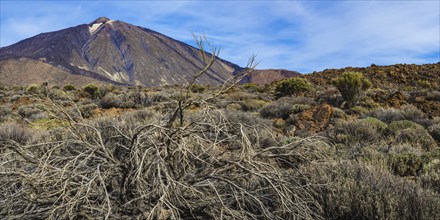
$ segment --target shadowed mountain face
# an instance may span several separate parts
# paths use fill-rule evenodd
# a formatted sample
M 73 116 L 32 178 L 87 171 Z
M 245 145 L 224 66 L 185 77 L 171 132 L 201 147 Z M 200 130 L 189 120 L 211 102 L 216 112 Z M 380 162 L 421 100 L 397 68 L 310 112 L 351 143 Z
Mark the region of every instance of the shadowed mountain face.
M 31 71 L 22 71 L 19 67 L 22 61 L 26 59 L 26 65 L 35 65 L 35 71 L 43 71 L 48 68 L 42 66 L 52 65 L 51 72 L 52 76 L 57 72 L 90 77 L 97 80 L 116 84 L 131 85 L 157 86 L 179 84 L 185 84 L 199 70 L 204 66 L 199 50 L 193 47 L 148 29 L 136 26 L 120 21 L 111 20 L 107 18 L 101 17 L 89 24 L 85 24 L 53 32 L 40 34 L 36 36 L 19 42 L 13 45 L 0 49 L 0 69 L 0 84 L 6 84 L 13 82 L 7 78 L 15 75 L 15 80 L 33 78 Z M 204 84 L 219 84 L 242 68 L 225 60 L 218 59 L 209 72 L 198 79 L 197 83 Z M 65 80 L 58 81 L 53 77 L 51 84 L 72 83 Z M 17 63 L 17 68 L 13 68 L 13 63 Z M 1 64 L 8 63 L 8 68 Z M 29 62 L 29 58 L 36 62 Z

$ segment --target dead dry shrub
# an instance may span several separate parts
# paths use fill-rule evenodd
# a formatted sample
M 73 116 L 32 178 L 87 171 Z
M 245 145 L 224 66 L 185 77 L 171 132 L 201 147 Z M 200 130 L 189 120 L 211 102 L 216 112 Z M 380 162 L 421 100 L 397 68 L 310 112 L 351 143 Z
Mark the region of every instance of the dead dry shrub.
M 69 122 L 69 126 L 57 129 L 57 133 L 40 142 L 22 144 L 12 141 L 2 142 L 2 149 L 7 152 L 1 156 L 2 169 L 0 175 L 0 218 L 17 219 L 41 218 L 48 219 L 235 219 L 320 219 L 321 207 L 315 199 L 312 186 L 294 166 L 284 170 L 280 165 L 278 158 L 301 158 L 301 164 L 314 163 L 307 149 L 316 146 L 298 143 L 306 140 L 295 140 L 286 145 L 262 148 L 258 143 L 262 137 L 267 137 L 258 125 L 247 125 L 225 118 L 225 112 L 217 109 L 208 103 L 240 82 L 255 66 L 253 56 L 244 72 L 228 78 L 218 91 L 214 91 L 210 98 L 195 99 L 191 97 L 190 88 L 214 63 L 219 52 L 214 47 L 211 54 L 204 53 L 205 42 L 196 36 L 196 42 L 201 49 L 204 66 L 190 81 L 186 90 L 173 97 L 173 105 L 164 114 L 156 112 L 154 117 L 146 117 L 141 121 L 138 116 L 128 115 L 91 121 L 74 119 L 60 108 L 61 113 L 51 112 L 52 116 Z M 194 117 L 188 117 L 189 107 L 196 103 L 199 107 Z
M 7 141 L 4 145 L 9 153 L 20 160 L 2 160 L 5 170 L 0 177 L 2 201 L 9 201 L 0 203 L 0 215 L 9 219 L 38 218 L 113 218 L 172 219 L 248 219 L 252 218 L 265 219 L 278 219 L 319 218 L 320 206 L 314 199 L 312 187 L 298 174 L 293 176 L 291 170 L 281 169 L 279 162 L 295 165 L 309 162 L 315 144 L 304 145 L 308 142 L 300 139 L 276 147 L 260 148 L 256 142 L 261 131 L 254 126 L 248 126 L 228 120 L 221 111 L 206 107 L 198 116 L 181 127 L 166 127 L 164 121 L 158 121 L 157 117 L 141 120 L 124 117 L 116 118 L 104 118 L 99 120 L 80 123 L 71 122 L 71 126 L 63 129 L 62 134 L 49 141 L 25 145 Z

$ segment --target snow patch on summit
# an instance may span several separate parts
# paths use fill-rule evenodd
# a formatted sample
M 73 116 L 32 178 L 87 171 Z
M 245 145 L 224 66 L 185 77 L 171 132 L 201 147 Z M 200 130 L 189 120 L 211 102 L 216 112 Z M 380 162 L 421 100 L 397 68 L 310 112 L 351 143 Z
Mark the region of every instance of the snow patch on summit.
M 90 33 L 92 33 L 92 34 L 101 26 L 102 26 L 103 23 L 102 22 L 100 23 L 91 24 L 93 25 L 90 27 L 89 28 Z

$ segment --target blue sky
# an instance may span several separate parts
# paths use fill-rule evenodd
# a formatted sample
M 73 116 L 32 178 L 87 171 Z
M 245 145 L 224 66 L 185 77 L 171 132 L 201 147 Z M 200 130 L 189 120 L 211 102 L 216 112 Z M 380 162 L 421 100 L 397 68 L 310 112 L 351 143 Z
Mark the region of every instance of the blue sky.
M 255 54 L 260 62 L 258 68 L 282 68 L 308 73 L 329 68 L 339 68 L 349 66 L 389 65 L 399 63 L 435 63 L 440 61 L 440 0 L 424 1 L 418 0 L 394 1 L 387 0 L 377 1 L 356 0 L 346 1 L 266 1 L 262 0 L 232 1 L 69 1 L 37 1 L 1 0 L 0 46 L 4 47 L 40 33 L 53 31 L 90 22 L 102 15 L 114 20 L 120 20 L 157 31 L 176 39 L 194 45 L 192 34 L 205 34 L 212 43 L 221 47 L 220 57 L 237 64 L 243 66 L 251 55 Z

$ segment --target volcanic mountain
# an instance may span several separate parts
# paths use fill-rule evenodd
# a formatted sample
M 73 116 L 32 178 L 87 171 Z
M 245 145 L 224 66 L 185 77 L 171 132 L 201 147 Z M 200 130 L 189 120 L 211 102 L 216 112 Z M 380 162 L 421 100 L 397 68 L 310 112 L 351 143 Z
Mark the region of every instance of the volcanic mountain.
M 196 48 L 149 29 L 136 26 L 120 21 L 100 17 L 89 24 L 85 24 L 53 32 L 40 34 L 6 47 L 0 48 L 0 84 L 24 84 L 46 82 L 50 84 L 64 84 L 68 83 L 83 84 L 96 81 L 124 85 L 133 85 L 156 86 L 180 84 L 185 84 L 199 70 L 204 66 L 200 51 Z M 219 58 L 207 73 L 198 79 L 197 83 L 214 85 L 223 83 L 229 77 L 243 68 Z

